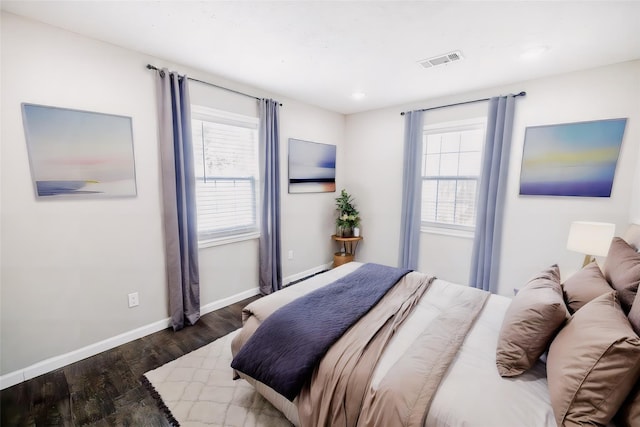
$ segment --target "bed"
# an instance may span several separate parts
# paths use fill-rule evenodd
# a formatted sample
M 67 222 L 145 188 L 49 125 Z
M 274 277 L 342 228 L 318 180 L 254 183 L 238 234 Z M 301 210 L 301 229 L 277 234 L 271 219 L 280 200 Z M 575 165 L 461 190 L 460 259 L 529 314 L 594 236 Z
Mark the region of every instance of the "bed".
M 391 290 L 338 339 L 315 365 L 301 389 L 290 390 L 237 362 L 257 358 L 253 355 L 242 358 L 252 343 L 259 341 L 261 324 L 279 316 L 280 310 L 358 274 L 364 275 L 371 265 L 351 262 L 250 303 L 243 311 L 243 327 L 232 343 L 235 373 L 250 383 L 296 426 L 345 425 L 477 426 L 484 427 L 582 425 L 640 425 L 640 391 L 637 380 L 640 375 L 640 340 L 627 316 L 640 311 L 640 302 L 633 304 L 640 277 L 640 255 L 636 249 L 640 239 L 640 226 L 634 226 L 616 244 L 626 250 L 621 258 L 615 254 L 607 257 L 603 274 L 595 263 L 561 285 L 557 266 L 553 266 L 536 276 L 513 298 L 490 294 L 416 272 L 404 273 Z M 405 283 L 412 302 L 399 304 L 391 315 L 375 311 Z M 593 339 L 579 334 L 600 328 L 589 324 L 596 317 L 611 328 Z M 365 338 L 357 330 L 377 321 L 383 325 Z M 302 342 L 279 360 L 286 360 L 308 346 Z M 578 359 L 589 367 L 579 373 L 573 363 Z M 546 329 L 544 337 L 536 336 L 541 322 Z M 601 348 L 613 353 L 589 357 Z M 625 311 L 618 299 L 623 293 L 627 300 Z M 288 367 L 288 363 L 269 362 L 270 366 Z M 607 394 L 594 405 L 594 394 Z M 535 351 L 530 347 L 537 339 L 541 345 Z M 622 284 L 615 270 L 624 271 Z M 280 324 L 285 336 L 292 332 Z M 267 341 L 275 335 L 264 331 Z M 354 349 L 362 340 L 364 349 Z M 594 274 L 603 275 L 596 282 Z M 531 320 L 531 315 L 544 317 Z M 282 344 L 274 344 L 276 352 Z M 616 424 L 611 420 L 617 412 Z M 589 387 L 595 380 L 597 387 Z

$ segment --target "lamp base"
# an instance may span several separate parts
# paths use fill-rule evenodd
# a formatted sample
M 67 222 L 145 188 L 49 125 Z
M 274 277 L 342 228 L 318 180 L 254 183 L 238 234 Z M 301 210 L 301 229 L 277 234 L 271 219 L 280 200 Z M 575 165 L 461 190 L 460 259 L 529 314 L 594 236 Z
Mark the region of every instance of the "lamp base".
M 585 255 L 585 257 L 583 263 L 583 267 L 584 267 L 590 263 L 595 259 L 592 255 Z

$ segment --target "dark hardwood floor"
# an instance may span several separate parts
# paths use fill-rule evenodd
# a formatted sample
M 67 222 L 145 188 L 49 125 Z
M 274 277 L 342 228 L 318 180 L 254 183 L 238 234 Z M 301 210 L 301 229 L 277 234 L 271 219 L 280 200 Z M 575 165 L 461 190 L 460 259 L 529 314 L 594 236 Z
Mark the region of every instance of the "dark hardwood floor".
M 187 327 L 177 332 L 167 329 L 131 342 L 1 391 L 1 426 L 170 426 L 163 414 L 141 380 L 143 374 L 221 337 L 241 326 L 241 311 L 244 306 L 258 298 L 257 296 L 202 316 L 195 326 Z

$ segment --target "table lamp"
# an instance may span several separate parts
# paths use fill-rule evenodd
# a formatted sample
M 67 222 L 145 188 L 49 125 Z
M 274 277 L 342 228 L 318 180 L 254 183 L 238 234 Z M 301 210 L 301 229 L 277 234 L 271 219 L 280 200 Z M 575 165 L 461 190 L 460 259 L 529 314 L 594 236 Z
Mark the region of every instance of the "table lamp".
M 615 233 L 615 224 L 598 222 L 578 221 L 573 221 L 570 227 L 567 245 L 567 249 L 585 254 L 583 266 L 591 262 L 595 256 L 607 256 L 612 239 Z

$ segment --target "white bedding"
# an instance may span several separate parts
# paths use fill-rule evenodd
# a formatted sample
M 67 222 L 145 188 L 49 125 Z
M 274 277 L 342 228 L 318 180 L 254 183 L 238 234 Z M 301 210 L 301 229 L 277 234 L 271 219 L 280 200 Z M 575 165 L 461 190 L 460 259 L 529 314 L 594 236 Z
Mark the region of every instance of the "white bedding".
M 440 386 L 432 404 L 425 423 L 426 427 L 465 426 L 492 427 L 527 426 L 556 426 L 547 386 L 545 365 L 539 361 L 531 370 L 517 377 L 511 378 L 500 378 L 496 367 L 495 358 L 498 336 L 504 315 L 511 299 L 497 295 L 491 295 L 485 307 L 467 337 L 461 349 Z M 458 286 L 440 280 L 435 283 L 440 287 Z
M 460 351 L 448 371 L 436 394 L 425 422 L 425 427 L 535 427 L 556 426 L 549 398 L 544 364 L 540 362 L 530 371 L 518 377 L 507 379 L 499 376 L 495 363 L 496 344 L 503 316 L 511 300 L 502 296 L 492 295 L 466 338 Z M 425 326 L 446 308 L 447 300 L 455 298 L 460 286 L 441 280 L 436 280 L 398 332 L 392 339 L 377 366 L 372 379 L 372 388 L 376 386 L 390 368 L 409 347 Z M 329 283 L 359 267 L 360 263 L 350 263 L 280 291 L 303 294 L 307 291 Z M 263 395 L 285 414 L 295 425 L 299 425 L 295 401 L 291 402 L 264 385 L 245 377 Z

